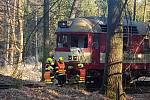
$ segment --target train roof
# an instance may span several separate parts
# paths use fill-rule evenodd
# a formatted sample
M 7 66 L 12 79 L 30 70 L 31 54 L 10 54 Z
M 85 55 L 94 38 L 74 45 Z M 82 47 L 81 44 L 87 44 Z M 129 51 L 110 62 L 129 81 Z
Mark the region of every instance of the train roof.
M 107 32 L 107 18 L 105 17 L 91 16 L 89 17 L 82 17 L 73 19 L 69 19 L 65 21 L 60 21 L 58 24 L 58 28 L 57 26 L 56 32 L 85 32 L 98 33 Z M 144 23 L 145 22 L 140 22 L 128 20 L 125 19 L 123 22 L 124 29 L 124 33 L 130 33 L 142 35 L 146 34 L 148 30 L 148 24 Z M 129 28 L 127 29 L 127 26 Z M 128 30 L 129 30 L 130 31 L 126 31 Z

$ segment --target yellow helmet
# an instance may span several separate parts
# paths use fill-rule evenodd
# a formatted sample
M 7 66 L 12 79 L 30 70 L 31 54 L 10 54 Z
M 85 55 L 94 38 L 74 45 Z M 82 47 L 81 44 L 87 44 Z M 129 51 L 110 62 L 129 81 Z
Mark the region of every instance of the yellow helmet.
M 52 55 L 54 53 L 50 51 L 49 54 L 50 55 Z
M 64 61 L 64 58 L 63 57 L 59 57 L 60 62 L 61 61 Z
M 78 63 L 78 68 L 83 68 L 84 66 L 84 65 L 80 63 L 79 65 Z
M 51 58 L 47 58 L 47 62 L 52 62 L 54 60 Z

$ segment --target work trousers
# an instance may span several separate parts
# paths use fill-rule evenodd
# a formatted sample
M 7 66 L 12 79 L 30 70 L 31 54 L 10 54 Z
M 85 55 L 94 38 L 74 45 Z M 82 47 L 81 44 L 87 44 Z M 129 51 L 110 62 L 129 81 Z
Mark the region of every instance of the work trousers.
M 57 79 L 58 77 L 58 84 L 61 85 L 65 84 L 66 82 L 66 75 L 58 75 Z

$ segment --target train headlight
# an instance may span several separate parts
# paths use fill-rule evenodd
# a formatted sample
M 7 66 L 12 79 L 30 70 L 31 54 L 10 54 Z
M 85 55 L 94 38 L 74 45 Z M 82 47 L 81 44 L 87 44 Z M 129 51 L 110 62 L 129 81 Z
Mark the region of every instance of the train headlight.
M 70 20 L 66 21 L 59 21 L 58 23 L 58 27 L 63 28 L 67 28 L 71 26 L 72 22 L 73 21 L 68 21 Z
M 77 56 L 73 56 L 73 60 L 77 60 Z
M 142 58 L 142 54 L 138 54 L 137 56 L 138 58 Z
M 68 56 L 68 60 L 72 60 L 72 56 Z
M 147 35 L 143 38 L 148 39 L 149 39 L 148 35 Z
M 68 66 L 68 69 L 73 69 L 73 66 Z
M 68 26 L 67 25 L 67 21 L 59 21 L 58 23 L 58 27 L 63 28 L 67 28 Z

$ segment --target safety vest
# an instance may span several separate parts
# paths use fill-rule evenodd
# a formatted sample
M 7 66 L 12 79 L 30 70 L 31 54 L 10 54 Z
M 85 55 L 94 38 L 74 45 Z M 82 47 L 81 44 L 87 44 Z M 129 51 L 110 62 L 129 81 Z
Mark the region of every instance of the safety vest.
M 51 78 L 51 73 L 52 72 L 48 71 L 44 73 L 44 78 L 46 83 L 53 83 L 52 78 L 55 78 L 52 76 Z
M 57 62 L 58 70 L 57 72 L 60 74 L 65 74 L 65 64 L 66 63 L 62 62 L 63 63 Z
M 79 82 L 85 82 L 85 78 L 86 72 L 85 74 L 85 69 L 79 69 L 80 73 L 79 80 Z
M 53 83 L 52 78 L 53 80 L 53 75 L 51 78 L 52 70 L 54 69 L 48 62 L 46 65 L 45 63 L 45 68 L 44 77 L 45 83 Z

